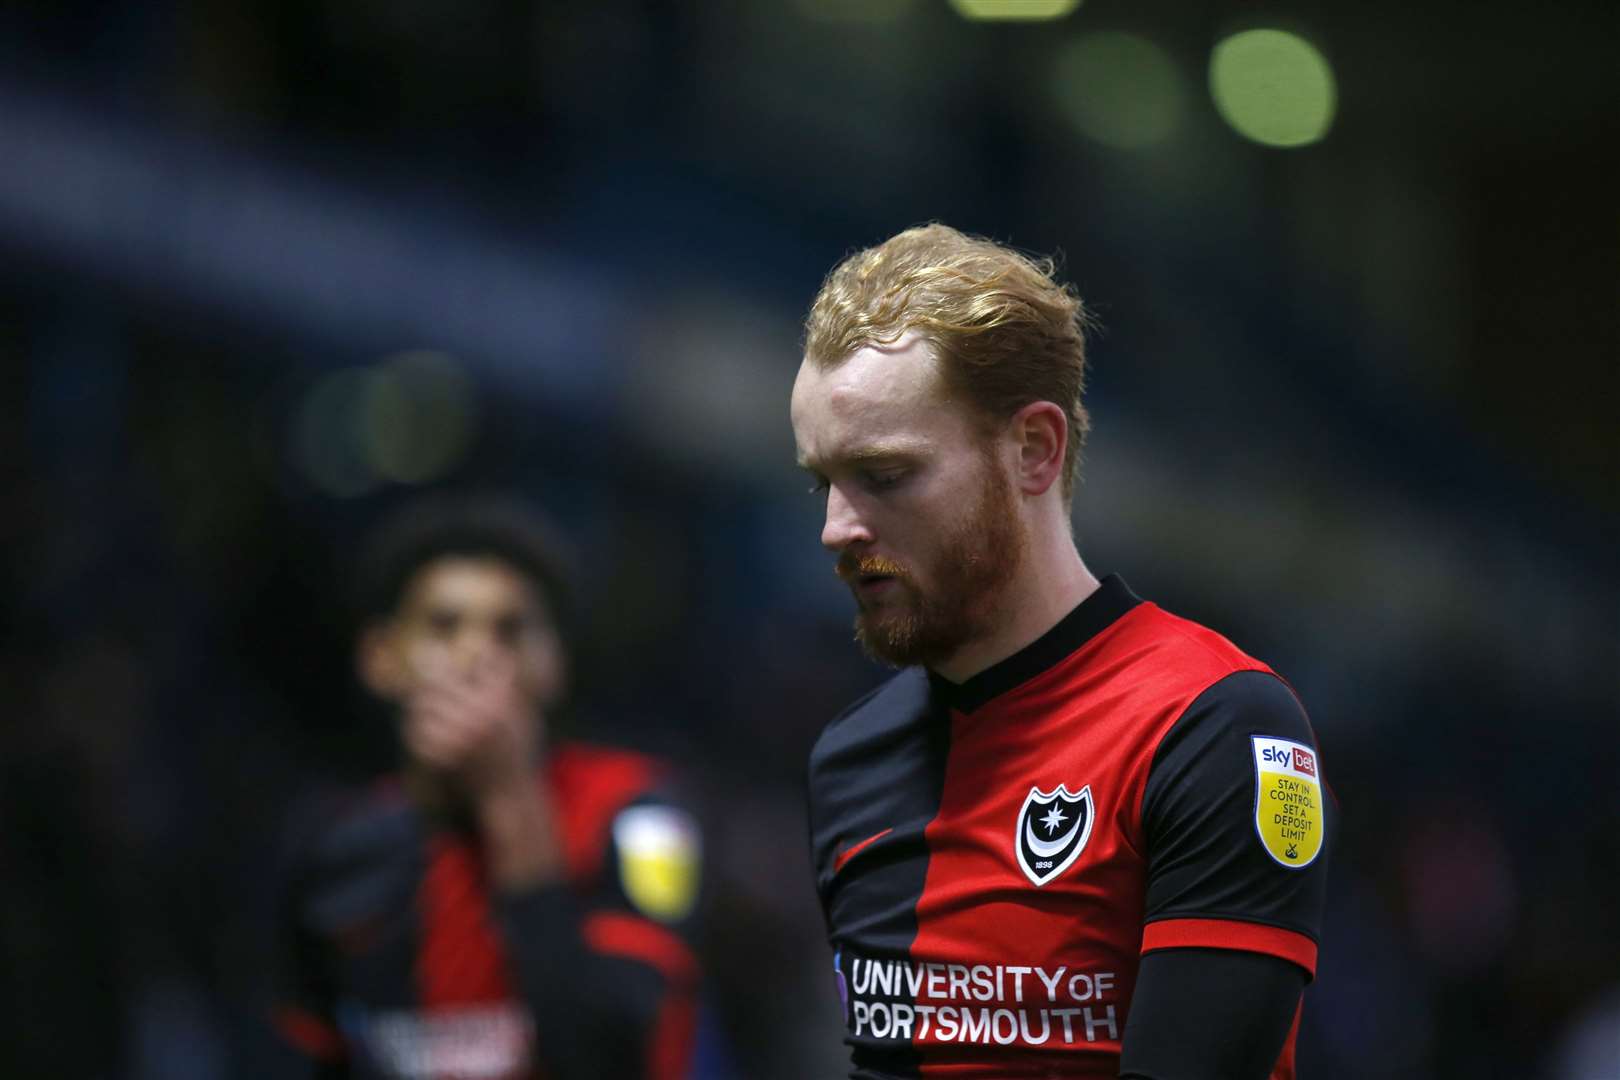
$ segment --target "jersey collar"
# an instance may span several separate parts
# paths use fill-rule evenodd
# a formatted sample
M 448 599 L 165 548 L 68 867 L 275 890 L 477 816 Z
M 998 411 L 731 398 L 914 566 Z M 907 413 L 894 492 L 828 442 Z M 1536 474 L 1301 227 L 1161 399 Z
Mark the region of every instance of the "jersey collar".
M 953 682 L 930 670 L 927 675 L 935 697 L 957 712 L 971 713 L 997 697 L 1052 668 L 1111 625 L 1141 601 L 1119 575 L 1109 575 L 1102 580 L 1096 590 L 1042 636 L 1016 653 L 959 684 Z

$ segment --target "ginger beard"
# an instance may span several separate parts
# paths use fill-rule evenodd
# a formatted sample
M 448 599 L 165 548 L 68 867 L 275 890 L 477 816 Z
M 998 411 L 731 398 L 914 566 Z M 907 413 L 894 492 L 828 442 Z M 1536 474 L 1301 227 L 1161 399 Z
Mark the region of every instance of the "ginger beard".
M 1018 513 L 1011 482 L 988 447 L 982 459 L 982 478 L 978 499 L 955 525 L 942 529 L 942 541 L 935 552 L 917 558 L 916 566 L 925 571 L 928 586 L 920 585 L 912 568 L 882 556 L 860 556 L 847 549 L 840 558 L 835 572 L 851 586 L 861 575 L 881 574 L 895 577 L 898 595 L 868 605 L 856 594 L 861 609 L 854 620 L 855 638 L 870 657 L 895 668 L 943 662 L 968 642 L 992 630 L 1002 592 L 1018 570 L 1029 543 Z

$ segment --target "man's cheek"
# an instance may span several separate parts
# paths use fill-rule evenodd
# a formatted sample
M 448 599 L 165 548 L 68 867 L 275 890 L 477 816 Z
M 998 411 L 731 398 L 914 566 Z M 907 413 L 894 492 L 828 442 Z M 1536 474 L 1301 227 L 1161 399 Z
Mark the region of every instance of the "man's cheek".
M 405 666 L 415 681 L 431 677 L 442 677 L 450 668 L 452 661 L 450 650 L 447 643 L 428 637 L 418 637 L 409 643 L 405 651 Z

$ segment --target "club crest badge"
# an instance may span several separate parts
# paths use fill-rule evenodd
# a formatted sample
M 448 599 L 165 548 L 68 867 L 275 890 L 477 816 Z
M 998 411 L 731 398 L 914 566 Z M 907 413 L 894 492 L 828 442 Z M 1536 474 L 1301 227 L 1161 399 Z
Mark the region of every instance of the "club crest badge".
M 1044 792 L 1033 786 L 1018 815 L 1014 845 L 1020 867 L 1034 885 L 1043 886 L 1061 874 L 1073 864 L 1085 847 L 1091 833 L 1094 817 L 1093 797 L 1088 784 L 1077 794 L 1069 791 L 1065 784 L 1050 792 Z
M 1310 746 L 1290 740 L 1260 736 L 1252 736 L 1256 776 L 1256 827 L 1262 846 L 1270 857 L 1283 866 L 1293 869 L 1309 866 L 1320 852 L 1323 841 L 1323 799 L 1318 756 Z

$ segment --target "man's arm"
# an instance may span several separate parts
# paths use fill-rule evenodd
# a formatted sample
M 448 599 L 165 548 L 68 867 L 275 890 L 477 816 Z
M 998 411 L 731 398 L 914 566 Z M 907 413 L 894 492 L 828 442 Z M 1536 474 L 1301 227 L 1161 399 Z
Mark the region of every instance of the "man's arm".
M 1179 948 L 1150 953 L 1143 958 L 1124 1036 L 1120 1076 L 1129 1080 L 1264 1080 L 1269 1076 L 1295 1019 L 1306 980 L 1306 971 L 1288 961 L 1260 953 L 1213 949 Z
M 436 679 L 407 709 L 406 744 L 416 759 L 450 774 L 469 801 L 480 832 L 483 858 L 490 876 L 491 897 L 519 991 L 534 1020 L 538 1061 L 551 1080 L 616 1076 L 678 1077 L 684 1075 L 696 998 L 696 964 L 687 943 L 673 930 L 630 904 L 616 878 L 589 896 L 582 896 L 566 881 L 561 832 L 551 793 L 535 776 L 531 720 L 518 714 L 508 671 L 496 670 L 467 683 Z M 617 871 L 619 846 L 608 836 L 601 843 Z
M 1143 797 L 1142 820 L 1148 867 L 1142 963 L 1123 1042 L 1122 1075 L 1157 1080 L 1264 1080 L 1286 1045 L 1305 985 L 1314 974 L 1330 843 L 1336 812 L 1322 780 L 1315 740 L 1302 708 L 1286 684 L 1269 672 L 1247 671 L 1232 674 L 1205 690 L 1176 722 L 1157 751 Z
M 687 942 L 672 928 L 638 910 L 616 881 L 621 862 L 618 841 L 604 837 L 608 880 L 590 896 L 581 896 L 563 880 L 556 821 L 547 793 L 530 777 L 522 788 L 482 802 L 478 810 L 495 907 L 519 989 L 535 1020 L 538 1055 L 547 1075 L 554 1078 L 617 1076 L 677 1077 L 685 1075 L 696 998 L 697 966 Z M 627 813 L 685 815 L 665 803 L 629 807 Z
M 294 1075 L 312 1080 L 348 1080 L 351 1074 L 345 1046 L 336 1036 L 329 1020 L 294 1007 L 283 1006 L 276 1009 L 273 1015 L 273 1023 L 284 1044 L 296 1051 L 299 1064 L 287 1068 L 287 1075 Z M 277 1064 L 277 1075 L 281 1075 L 282 1065 Z
M 325 946 L 309 925 L 306 909 L 311 883 L 308 857 L 313 841 L 313 832 L 324 818 L 324 804 L 304 803 L 295 825 L 291 826 L 278 854 L 275 961 L 269 1019 L 280 1043 L 297 1062 L 281 1061 L 271 1070 L 275 1075 L 299 1076 L 317 1080 L 345 1080 L 351 1074 L 347 1046 L 336 1024 L 330 962 Z
M 518 985 L 534 1016 L 540 1060 L 549 1077 L 643 1077 L 672 1080 L 686 1075 L 694 1030 L 698 972 L 694 954 L 680 931 L 645 914 L 625 899 L 617 879 L 618 851 L 610 842 L 608 880 L 586 897 L 560 882 L 503 892 L 494 899 Z M 625 810 L 679 813 L 663 804 L 645 804 Z

